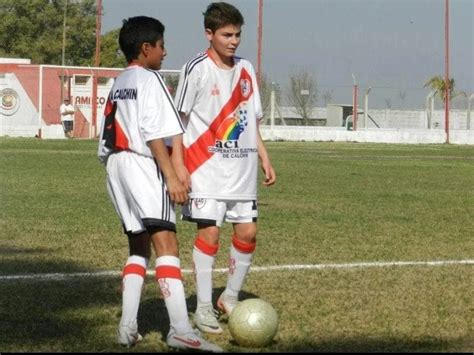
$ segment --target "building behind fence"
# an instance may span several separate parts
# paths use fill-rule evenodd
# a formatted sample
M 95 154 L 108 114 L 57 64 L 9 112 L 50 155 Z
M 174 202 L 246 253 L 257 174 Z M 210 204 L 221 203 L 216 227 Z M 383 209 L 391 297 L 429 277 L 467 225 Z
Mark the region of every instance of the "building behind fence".
M 59 107 L 64 96 L 70 97 L 75 107 L 75 129 L 74 136 L 80 138 L 95 138 L 97 134 L 97 123 L 102 115 L 108 93 L 116 77 L 123 69 L 111 68 L 66 67 L 30 64 L 28 60 L 20 60 L 0 61 L 0 136 L 54 138 L 64 138 L 59 112 Z M 339 140 L 340 130 L 353 131 L 352 102 L 337 103 L 325 102 L 326 106 L 313 108 L 307 119 L 303 119 L 292 106 L 281 106 L 273 99 L 266 109 L 263 124 L 267 139 L 296 139 L 300 136 L 307 140 L 313 134 L 315 140 L 323 140 L 329 130 L 334 130 L 337 134 L 329 135 L 327 140 Z M 379 136 L 383 130 L 419 130 L 418 134 L 435 137 L 427 142 L 445 141 L 446 137 L 442 139 L 445 129 L 445 112 L 435 100 L 427 101 L 418 109 L 395 109 L 391 107 L 371 109 L 366 98 L 363 94 L 359 101 L 356 131 L 375 132 L 362 139 L 372 136 Z M 471 121 L 471 102 L 472 96 L 459 100 L 455 108 L 450 111 L 449 128 L 455 134 L 462 135 L 461 143 L 474 144 L 474 130 Z M 162 74 L 170 85 L 170 89 L 176 86 L 178 70 L 163 70 Z M 360 135 L 351 135 L 345 134 L 340 140 L 358 140 Z M 277 127 L 279 136 L 268 134 Z M 301 130 L 290 127 L 306 125 Z M 283 134 L 286 126 L 289 134 Z M 405 138 L 401 135 L 400 144 Z

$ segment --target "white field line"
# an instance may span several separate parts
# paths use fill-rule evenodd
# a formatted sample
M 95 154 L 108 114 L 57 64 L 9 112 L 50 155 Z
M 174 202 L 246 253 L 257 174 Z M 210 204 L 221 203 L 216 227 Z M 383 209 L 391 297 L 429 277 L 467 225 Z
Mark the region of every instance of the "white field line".
M 434 266 L 457 265 L 463 264 L 466 265 L 474 265 L 474 260 L 455 260 L 433 261 L 414 261 L 374 262 L 347 263 L 337 264 L 317 264 L 295 265 L 254 266 L 250 268 L 250 272 L 268 272 L 282 270 L 297 270 L 320 269 L 343 269 L 366 268 L 400 267 L 407 266 Z M 99 271 L 95 272 L 58 273 L 38 274 L 0 275 L 0 281 L 23 280 L 41 281 L 44 280 L 48 281 L 55 280 L 65 280 L 73 278 L 86 278 L 99 277 L 120 276 L 122 271 Z M 227 268 L 214 269 L 215 272 L 223 273 L 227 272 Z M 181 269 L 182 273 L 187 274 L 192 273 L 192 269 Z M 146 275 L 154 275 L 154 270 L 148 270 Z

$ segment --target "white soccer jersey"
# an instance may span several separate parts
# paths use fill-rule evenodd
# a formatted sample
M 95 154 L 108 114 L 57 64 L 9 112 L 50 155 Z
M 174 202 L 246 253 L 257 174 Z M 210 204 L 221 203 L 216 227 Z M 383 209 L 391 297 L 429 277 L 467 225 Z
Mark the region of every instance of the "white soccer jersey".
M 262 115 L 261 103 L 254 69 L 250 62 L 238 57 L 234 57 L 235 66 L 231 70 L 220 69 L 205 51 L 188 62 L 182 67 L 175 101 L 177 109 L 188 116 L 189 120 L 183 139 L 185 155 L 185 164 L 191 175 L 192 189 L 190 196 L 194 198 L 207 198 L 237 200 L 246 200 L 255 199 L 257 195 L 257 171 L 258 167 L 257 134 L 257 124 Z
M 115 151 L 128 150 L 147 157 L 153 157 L 151 152 L 146 142 L 156 139 L 170 137 L 184 132 L 184 128 L 174 105 L 171 97 L 161 76 L 157 71 L 149 70 L 137 65 L 133 65 L 128 67 L 117 77 L 109 94 L 101 124 L 98 154 L 99 158 L 105 165 L 108 155 Z

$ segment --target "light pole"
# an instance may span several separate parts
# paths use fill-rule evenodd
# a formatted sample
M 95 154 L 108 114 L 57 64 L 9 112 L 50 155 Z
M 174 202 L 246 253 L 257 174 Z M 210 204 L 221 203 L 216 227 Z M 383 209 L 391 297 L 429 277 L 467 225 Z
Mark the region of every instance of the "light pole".
M 100 43 L 101 27 L 102 5 L 102 0 L 97 0 L 96 3 L 97 8 L 96 11 L 96 38 L 95 59 L 94 63 L 96 68 L 100 66 Z M 92 78 L 93 82 L 92 93 L 92 136 L 95 138 L 97 134 L 97 88 L 98 82 L 97 77 L 98 73 L 95 69 L 92 73 Z
M 468 103 L 467 120 L 467 130 L 470 130 L 471 122 L 471 100 L 474 100 L 474 94 L 471 94 L 468 99 Z
M 357 104 L 358 88 L 356 80 L 354 73 L 352 73 L 353 83 L 354 83 L 353 92 L 353 129 L 355 132 L 357 125 L 357 113 L 358 109 Z
M 303 118 L 304 125 L 307 125 L 309 119 L 309 115 L 310 113 L 306 111 L 308 110 L 312 110 L 312 107 L 310 108 L 307 107 L 308 99 L 309 99 L 310 91 L 307 89 L 301 89 L 300 92 L 302 104 L 302 111 L 305 115 L 306 116 L 301 118 Z
M 436 93 L 436 91 L 431 91 L 426 97 L 426 104 L 427 120 L 427 128 L 430 129 L 432 128 L 432 121 L 434 109 L 434 96 Z
M 449 68 L 449 0 L 445 0 L 445 123 L 446 141 L 449 145 L 449 121 L 450 91 Z
M 66 36 L 66 26 L 67 8 L 68 0 L 65 0 L 63 12 L 63 25 L 62 42 L 62 46 L 61 67 L 62 65 L 61 74 L 61 104 L 63 101 L 64 95 L 63 90 L 64 92 L 64 74 L 65 56 Z
M 262 73 L 261 73 L 262 51 L 262 45 L 263 19 L 262 21 L 263 13 L 263 0 L 258 0 L 258 26 L 257 33 L 258 31 L 257 47 L 258 45 L 257 52 L 257 81 L 260 86 L 261 83 L 261 77 Z
M 96 38 L 95 59 L 95 67 L 99 67 L 100 63 L 100 46 L 101 26 L 102 6 L 102 0 L 97 0 L 96 19 Z
M 366 91 L 364 98 L 364 128 L 368 129 L 367 128 L 367 124 L 368 108 L 368 96 L 371 90 L 371 87 L 368 87 L 368 88 Z

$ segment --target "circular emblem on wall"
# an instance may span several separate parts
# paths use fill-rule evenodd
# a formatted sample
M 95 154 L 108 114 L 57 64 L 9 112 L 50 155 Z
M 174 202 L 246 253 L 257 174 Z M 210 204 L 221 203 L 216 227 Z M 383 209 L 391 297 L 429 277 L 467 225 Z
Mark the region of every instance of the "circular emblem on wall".
M 20 104 L 20 99 L 18 94 L 15 90 L 8 88 L 7 88 L 0 91 L 0 113 L 3 115 L 10 116 L 17 112 L 19 108 Z

